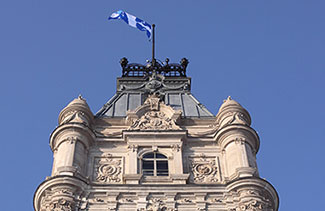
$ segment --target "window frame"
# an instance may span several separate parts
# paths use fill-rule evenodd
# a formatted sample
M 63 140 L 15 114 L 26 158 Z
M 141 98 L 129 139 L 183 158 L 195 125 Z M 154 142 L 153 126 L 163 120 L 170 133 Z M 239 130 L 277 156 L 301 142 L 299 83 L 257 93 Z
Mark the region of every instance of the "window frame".
M 152 152 L 147 152 L 142 155 L 141 162 L 141 167 L 140 171 L 143 175 L 144 176 L 163 177 L 169 176 L 169 166 L 168 157 L 165 155 L 159 152 L 151 151 Z M 143 163 L 144 165 L 144 161 L 151 162 L 153 162 L 153 169 L 147 168 L 145 170 Z M 158 162 L 160 162 L 167 166 L 167 168 L 163 169 L 159 169 L 158 166 Z M 153 154 L 153 157 L 146 157 L 146 155 L 151 155 L 149 154 Z M 151 172 L 149 174 L 143 173 L 147 171 L 147 172 Z M 157 157 L 157 155 L 162 155 L 162 157 Z M 152 171 L 152 175 L 151 173 Z

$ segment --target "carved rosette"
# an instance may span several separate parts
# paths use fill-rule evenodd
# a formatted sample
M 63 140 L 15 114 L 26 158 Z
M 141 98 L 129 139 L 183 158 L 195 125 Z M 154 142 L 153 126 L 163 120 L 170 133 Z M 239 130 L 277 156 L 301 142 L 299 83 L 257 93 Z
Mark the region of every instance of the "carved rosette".
M 112 155 L 106 153 L 105 157 L 100 158 L 96 159 L 97 161 L 95 176 L 94 176 L 96 181 L 102 183 L 121 183 L 122 181 L 122 159 L 120 158 L 112 157 Z
M 216 183 L 219 181 L 218 178 L 218 169 L 216 163 L 215 158 L 210 158 L 203 157 L 199 158 L 190 158 L 190 178 L 191 182 L 198 183 Z

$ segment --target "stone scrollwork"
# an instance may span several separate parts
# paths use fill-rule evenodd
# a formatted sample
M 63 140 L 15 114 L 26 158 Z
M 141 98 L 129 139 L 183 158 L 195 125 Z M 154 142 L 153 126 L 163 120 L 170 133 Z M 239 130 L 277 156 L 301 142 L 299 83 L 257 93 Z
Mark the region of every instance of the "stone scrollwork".
M 211 203 L 223 203 L 223 199 L 221 198 L 212 198 L 211 201 Z
M 250 201 L 240 204 L 236 209 L 236 211 L 262 211 L 266 210 L 270 207 L 269 204 L 255 200 L 250 200 Z
M 172 150 L 178 152 L 181 150 L 181 145 L 179 144 L 174 144 L 172 145 L 171 146 Z
M 99 158 L 97 161 L 95 180 L 98 182 L 103 183 L 121 183 L 122 181 L 122 159 L 120 158 L 115 158 L 111 156 L 113 155 L 107 154 L 103 158 Z
M 48 211 L 71 211 L 75 210 L 73 204 L 70 202 L 64 199 L 59 199 L 59 200 L 52 203 L 50 205 L 47 210 Z
M 88 121 L 86 117 L 85 118 L 85 113 L 81 111 L 73 110 L 68 112 L 62 117 L 62 119 L 61 124 L 65 124 L 70 122 L 75 123 L 79 123 L 83 124 L 88 125 Z
M 138 145 L 128 145 L 127 147 L 128 151 L 135 152 L 138 150 Z
M 165 203 L 165 200 L 161 198 L 151 198 L 150 200 L 149 198 L 148 204 L 146 209 L 143 210 L 148 211 L 177 211 L 177 209 L 175 208 L 168 208 Z
M 250 120 L 248 119 L 247 118 L 243 113 L 239 112 L 228 112 L 228 115 L 232 117 L 231 118 L 227 123 L 227 125 L 232 124 L 238 124 L 249 125 Z
M 217 183 L 218 181 L 218 177 L 217 172 L 218 174 L 218 169 L 216 163 L 215 158 L 210 158 L 202 157 L 200 158 L 191 158 L 190 160 L 191 180 L 192 182 L 197 183 Z

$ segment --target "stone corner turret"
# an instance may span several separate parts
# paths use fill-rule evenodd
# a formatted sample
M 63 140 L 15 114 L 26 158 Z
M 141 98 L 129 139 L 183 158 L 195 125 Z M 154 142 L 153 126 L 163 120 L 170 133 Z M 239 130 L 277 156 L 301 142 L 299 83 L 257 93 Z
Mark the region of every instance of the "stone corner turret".
M 60 112 L 58 120 L 59 125 L 61 125 L 69 122 L 72 123 L 80 123 L 89 126 L 93 123 L 94 116 L 89 107 L 85 99 L 80 95 L 78 97 L 73 100 Z
M 238 102 L 228 97 L 221 106 L 217 115 L 216 116 L 216 122 L 219 127 L 219 129 L 216 135 L 216 139 L 219 144 L 220 145 L 226 160 L 226 171 L 228 176 L 228 180 L 232 180 L 238 178 L 252 176 L 258 176 L 258 170 L 256 162 L 256 154 L 258 150 L 259 146 L 259 138 L 255 130 L 250 127 L 251 122 L 251 118 L 247 110 L 242 107 Z

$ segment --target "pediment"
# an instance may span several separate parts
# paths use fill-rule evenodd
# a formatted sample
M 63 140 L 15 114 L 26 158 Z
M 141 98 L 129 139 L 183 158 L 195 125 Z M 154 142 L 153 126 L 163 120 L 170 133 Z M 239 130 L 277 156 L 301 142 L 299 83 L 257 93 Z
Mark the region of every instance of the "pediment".
M 181 130 L 181 128 L 177 125 L 177 121 L 181 118 L 181 111 L 175 110 L 169 106 L 162 102 L 157 94 L 153 94 L 147 98 L 143 105 L 140 106 L 133 111 L 127 112 L 127 121 L 130 125 L 129 130 Z

